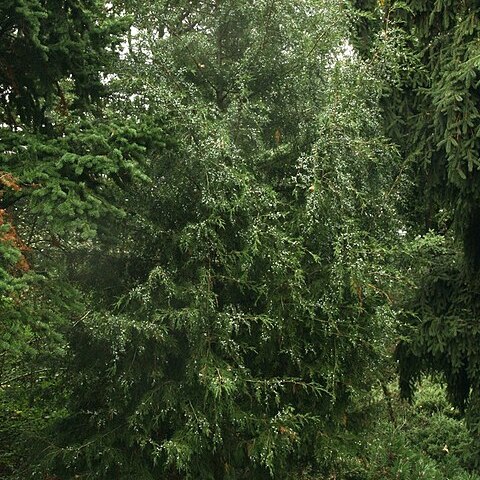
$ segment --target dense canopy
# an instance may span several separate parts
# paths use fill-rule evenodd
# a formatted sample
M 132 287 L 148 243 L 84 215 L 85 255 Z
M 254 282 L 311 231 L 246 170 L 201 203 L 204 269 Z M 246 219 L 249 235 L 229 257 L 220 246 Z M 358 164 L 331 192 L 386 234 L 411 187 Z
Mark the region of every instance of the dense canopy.
M 50 1 L 6 0 L 0 10 L 0 479 L 310 479 L 477 479 L 479 457 L 477 408 L 480 377 L 476 321 L 479 267 L 477 185 L 478 9 L 474 2 L 431 1 L 261 0 Z

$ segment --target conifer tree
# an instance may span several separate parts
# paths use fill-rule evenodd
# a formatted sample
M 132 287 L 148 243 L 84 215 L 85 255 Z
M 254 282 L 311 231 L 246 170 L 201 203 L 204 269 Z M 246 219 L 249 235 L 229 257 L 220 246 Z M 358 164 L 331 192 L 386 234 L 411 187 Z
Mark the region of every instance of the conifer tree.
M 125 119 L 112 119 L 102 107 L 107 90 L 102 77 L 108 73 L 118 42 L 117 34 L 124 29 L 124 20 L 119 21 L 106 12 L 102 2 L 91 1 L 41 2 L 34 0 L 8 0 L 0 4 L 0 315 L 2 319 L 0 327 L 0 475 L 8 475 L 20 465 L 22 443 L 62 407 L 65 392 L 55 391 L 66 353 L 65 333 L 84 313 L 85 304 L 80 294 L 68 279 L 68 259 L 78 246 L 95 240 L 100 217 L 123 214 L 114 201 L 117 186 L 139 176 L 137 161 L 142 148 L 136 143 L 137 135 Z
M 405 221 L 411 238 L 420 235 L 415 251 L 418 266 L 409 272 L 416 287 L 408 293 L 404 307 L 406 324 L 405 337 L 397 349 L 402 390 L 406 396 L 411 396 L 417 382 L 424 373 L 440 372 L 445 379 L 450 397 L 454 404 L 466 412 L 473 438 L 477 440 L 480 423 L 479 410 L 480 373 L 478 328 L 480 247 L 479 210 L 480 191 L 479 174 L 479 150 L 480 134 L 478 62 L 479 20 L 480 9 L 478 2 L 442 0 L 430 1 L 409 0 L 405 2 L 383 2 L 383 11 L 379 14 L 390 21 L 393 28 L 384 30 L 383 41 L 398 40 L 405 50 L 395 58 L 397 84 L 388 91 L 384 111 L 392 138 L 398 143 L 405 158 L 405 166 L 413 182 L 411 194 L 407 196 Z M 477 444 L 476 449 L 478 463 L 480 448 Z M 373 38 L 378 32 L 370 30 Z
M 114 35 L 124 23 L 108 17 L 100 3 L 94 2 L 41 3 L 36 1 L 12 1 L 2 3 L 0 14 L 2 18 L 0 50 L 0 219 L 2 256 L 0 262 L 2 307 L 14 306 L 14 310 L 25 303 L 25 289 L 31 281 L 39 280 L 37 270 L 48 271 L 48 258 L 58 259 L 62 246 L 95 238 L 99 216 L 109 213 L 121 214 L 112 201 L 114 186 L 140 175 L 135 163 L 142 149 L 135 142 L 135 132 L 125 123 L 109 118 L 107 110 L 101 111 L 101 93 L 107 93 L 101 76 L 107 74 L 118 38 Z M 17 322 L 4 322 L 7 333 L 10 326 Z
M 52 121 L 49 117 L 53 108 L 64 113 L 76 107 L 91 109 L 93 101 L 98 100 L 105 90 L 100 80 L 99 72 L 106 67 L 113 52 L 105 48 L 115 43 L 115 34 L 122 32 L 121 23 L 107 18 L 102 3 L 92 0 L 82 2 L 71 0 L 64 2 L 40 2 L 36 0 L 5 0 L 0 7 L 1 28 L 0 33 L 0 102 L 2 126 L 20 127 L 26 125 L 35 130 L 48 128 Z
M 378 84 L 365 65 L 344 54 L 345 22 L 339 3 L 311 1 L 296 2 L 234 1 L 205 3 L 135 2 L 136 25 L 129 38 L 130 52 L 112 85 L 118 85 L 111 107 L 139 119 L 154 139 L 159 124 L 164 126 L 164 144 L 148 144 L 144 164 L 150 184 L 133 183 L 122 190 L 126 217 L 104 234 L 111 247 L 77 263 L 77 281 L 88 294 L 93 312 L 71 331 L 70 346 L 74 358 L 67 373 L 73 391 L 66 418 L 59 424 L 55 440 L 41 453 L 63 478 L 183 478 L 187 479 L 297 478 L 307 466 L 322 472 L 342 467 L 342 455 L 360 417 L 356 400 L 368 394 L 382 369 L 385 347 L 383 339 L 394 319 L 388 302 L 395 283 L 388 246 L 399 241 L 394 209 L 395 185 L 390 164 L 397 161 L 395 152 L 378 132 Z M 92 292 L 93 278 L 101 292 Z M 113 7 L 129 10 L 127 2 Z

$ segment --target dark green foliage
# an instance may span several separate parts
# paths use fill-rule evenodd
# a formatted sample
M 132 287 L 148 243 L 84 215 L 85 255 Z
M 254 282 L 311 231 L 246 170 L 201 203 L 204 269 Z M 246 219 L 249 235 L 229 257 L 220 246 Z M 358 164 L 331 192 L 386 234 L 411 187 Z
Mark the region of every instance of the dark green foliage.
M 398 479 L 411 480 L 421 479 L 432 480 L 475 480 L 480 477 L 471 471 L 473 464 L 469 448 L 471 440 L 464 421 L 460 416 L 458 411 L 451 407 L 441 386 L 432 381 L 424 381 L 419 387 L 415 401 L 411 404 L 402 401 L 396 391 L 389 392 L 389 400 L 394 412 L 393 418 L 388 412 L 387 399 L 378 396 L 371 399 L 371 407 L 375 412 L 377 421 L 367 429 L 358 444 L 356 451 L 351 449 L 346 457 L 342 468 L 335 471 L 337 478 L 345 479 L 370 480 Z
M 16 178 L 22 179 L 22 187 L 19 191 L 3 195 L 2 199 L 5 207 L 21 202 L 20 208 L 28 211 L 28 221 L 38 220 L 35 226 L 38 229 L 48 228 L 51 234 L 63 236 L 76 233 L 84 240 L 95 236 L 95 225 L 99 217 L 114 209 L 111 199 L 115 197 L 115 191 L 119 186 L 142 176 L 136 164 L 144 149 L 136 143 L 139 132 L 126 122 L 119 124 L 108 118 L 102 119 L 92 119 L 62 125 L 61 135 L 55 138 L 44 135 L 15 132 L 4 132 L 2 143 L 5 152 L 0 158 L 4 169 Z
M 74 0 L 62 2 L 52 1 L 41 2 L 37 0 L 5 0 L 0 7 L 0 117 L 3 123 L 15 127 L 41 129 L 51 126 L 52 109 L 64 114 L 78 107 L 86 109 L 105 92 L 100 79 L 101 70 L 109 63 L 106 47 L 112 47 L 117 41 L 112 35 L 121 33 L 118 21 L 109 21 L 102 3 L 92 0 L 81 2 Z M 72 104 L 69 100 L 69 89 L 74 92 L 75 98 Z
M 134 121 L 115 121 L 105 113 L 95 117 L 87 110 L 99 96 L 101 69 L 110 62 L 111 52 L 106 50 L 117 41 L 112 32 L 119 24 L 107 19 L 101 12 L 100 5 L 93 2 L 81 6 L 74 3 L 7 2 L 1 6 L 0 82 L 2 105 L 0 112 L 0 285 L 2 317 L 9 320 L 2 323 L 1 354 L 14 350 L 17 342 L 31 345 L 31 326 L 37 322 L 56 336 L 57 307 L 66 315 L 75 316 L 77 302 L 70 286 L 62 280 L 66 246 L 93 239 L 101 216 L 122 213 L 115 205 L 115 196 L 119 186 L 142 177 L 137 164 L 143 149 L 135 142 L 140 137 Z M 42 319 L 44 309 L 51 312 L 49 320 Z M 54 293 L 53 284 L 61 290 Z
M 314 471 L 328 472 L 362 423 L 355 399 L 369 391 L 383 369 L 393 316 L 388 302 L 395 285 L 394 257 L 386 247 L 399 239 L 393 206 L 396 193 L 390 163 L 397 161 L 396 152 L 378 133 L 378 84 L 362 62 L 340 57 L 344 20 L 330 4 L 273 5 L 269 2 L 223 2 L 216 9 L 202 4 L 186 8 L 179 21 L 178 10 L 160 2 L 137 7 L 153 10 L 167 37 L 155 37 L 156 27 L 138 17 L 139 33 L 131 37 L 131 52 L 113 82 L 136 94 L 127 105 L 115 97 L 112 104 L 134 118 L 147 104 L 151 117 L 168 125 L 165 146 L 150 145 L 145 154 L 144 170 L 152 183 L 125 185 L 123 192 L 124 219 L 112 225 L 104 250 L 89 249 L 91 257 L 78 258 L 76 280 L 91 300 L 91 313 L 71 331 L 70 343 L 74 356 L 69 369 L 73 393 L 67 418 L 59 424 L 56 442 L 46 451 L 46 460 L 62 477 L 105 478 L 296 478 L 309 464 Z M 91 290 L 100 284 L 101 294 Z
M 407 291 L 404 304 L 406 328 L 402 332 L 405 339 L 398 345 L 397 356 L 400 362 L 401 385 L 405 395 L 411 396 L 415 383 L 424 372 L 441 371 L 447 381 L 450 398 L 456 406 L 465 409 L 473 435 L 477 439 L 478 421 L 477 416 L 480 373 L 477 326 L 479 289 L 478 279 L 479 249 L 478 207 L 480 188 L 478 177 L 479 130 L 478 49 L 480 8 L 477 1 L 412 1 L 384 3 L 382 16 L 391 20 L 393 28 L 386 25 L 379 36 L 384 45 L 390 45 L 390 53 L 382 46 L 370 58 L 376 62 L 386 50 L 388 59 L 396 58 L 398 73 L 386 91 L 385 114 L 389 133 L 398 144 L 405 158 L 405 171 L 409 174 L 413 184 L 404 204 L 406 229 L 413 239 L 417 235 L 423 236 L 414 241 L 418 263 L 410 272 L 415 287 Z M 378 34 L 378 28 L 371 31 L 370 41 Z M 408 53 L 400 52 L 399 45 Z
M 348 0 L 345 2 L 350 12 L 352 23 L 351 41 L 353 46 L 359 54 L 368 58 L 372 53 L 372 49 L 376 48 L 375 39 L 375 35 L 381 29 L 382 23 L 382 6 L 386 1 L 372 0 Z
M 467 442 L 463 421 L 433 398 L 420 408 L 403 406 L 387 388 L 398 319 L 402 319 L 399 355 L 403 387 L 407 393 L 424 372 L 443 370 L 451 398 L 467 411 L 472 429 L 477 425 L 471 387 L 476 385 L 476 226 L 474 216 L 475 167 L 458 170 L 470 153 L 442 141 L 458 119 L 441 105 L 447 94 L 440 66 L 420 44 L 431 45 L 411 16 L 415 3 L 241 0 L 186 2 L 160 0 L 152 2 L 113 1 L 106 8 L 96 2 L 7 2 L 0 7 L 0 241 L 0 475 L 6 478 L 119 479 L 288 479 L 473 478 L 465 470 L 474 461 L 463 452 Z M 438 35 L 442 55 L 470 10 L 458 9 Z M 397 149 L 383 136 L 381 103 L 389 132 L 406 158 L 401 163 Z M 133 22 L 118 57 L 114 54 L 127 19 Z M 413 419 L 409 426 L 396 424 L 402 411 Z M 470 136 L 476 116 L 460 126 Z M 354 53 L 345 40 L 355 27 Z
M 405 418 L 411 411 L 413 415 L 408 422 L 404 422 L 404 429 L 406 437 L 411 444 L 416 446 L 431 459 L 435 461 L 445 477 L 454 478 L 463 472 L 465 476 L 474 466 L 474 461 L 471 451 L 471 438 L 459 410 L 452 407 L 445 394 L 444 387 L 434 381 L 424 379 L 420 385 L 415 401 L 411 406 L 403 406 Z
M 63 408 L 67 394 L 62 374 L 69 351 L 65 339 L 67 332 L 85 315 L 85 299 L 68 278 L 68 258 L 72 252 L 93 241 L 106 217 L 124 215 L 115 201 L 121 186 L 135 180 L 145 179 L 137 167 L 143 148 L 139 146 L 141 133 L 135 121 L 112 119 L 106 111 L 100 112 L 100 96 L 108 92 L 100 77 L 108 72 L 123 21 L 110 18 L 98 2 L 61 2 L 7 1 L 0 5 L 0 315 L 0 400 L 2 404 L 0 459 L 1 475 L 25 478 L 25 470 L 30 462 L 29 455 L 44 436 L 42 430 Z

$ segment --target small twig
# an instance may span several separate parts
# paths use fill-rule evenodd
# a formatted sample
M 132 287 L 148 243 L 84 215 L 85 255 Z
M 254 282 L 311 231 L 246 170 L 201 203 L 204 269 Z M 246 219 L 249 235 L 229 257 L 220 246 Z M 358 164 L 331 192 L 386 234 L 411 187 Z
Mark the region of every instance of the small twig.
M 89 310 L 81 317 L 76 321 L 74 322 L 72 326 L 73 328 L 77 326 L 80 323 L 87 318 L 87 317 L 91 312 L 91 310 Z

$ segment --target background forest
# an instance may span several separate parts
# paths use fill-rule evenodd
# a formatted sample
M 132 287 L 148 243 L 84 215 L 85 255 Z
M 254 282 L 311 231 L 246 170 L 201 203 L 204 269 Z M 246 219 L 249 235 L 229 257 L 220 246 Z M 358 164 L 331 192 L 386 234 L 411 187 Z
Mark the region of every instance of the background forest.
M 480 88 L 480 5 L 475 0 L 111 0 L 2 0 L 0 14 L 0 479 L 209 480 L 274 479 L 333 480 L 478 480 L 480 476 Z

